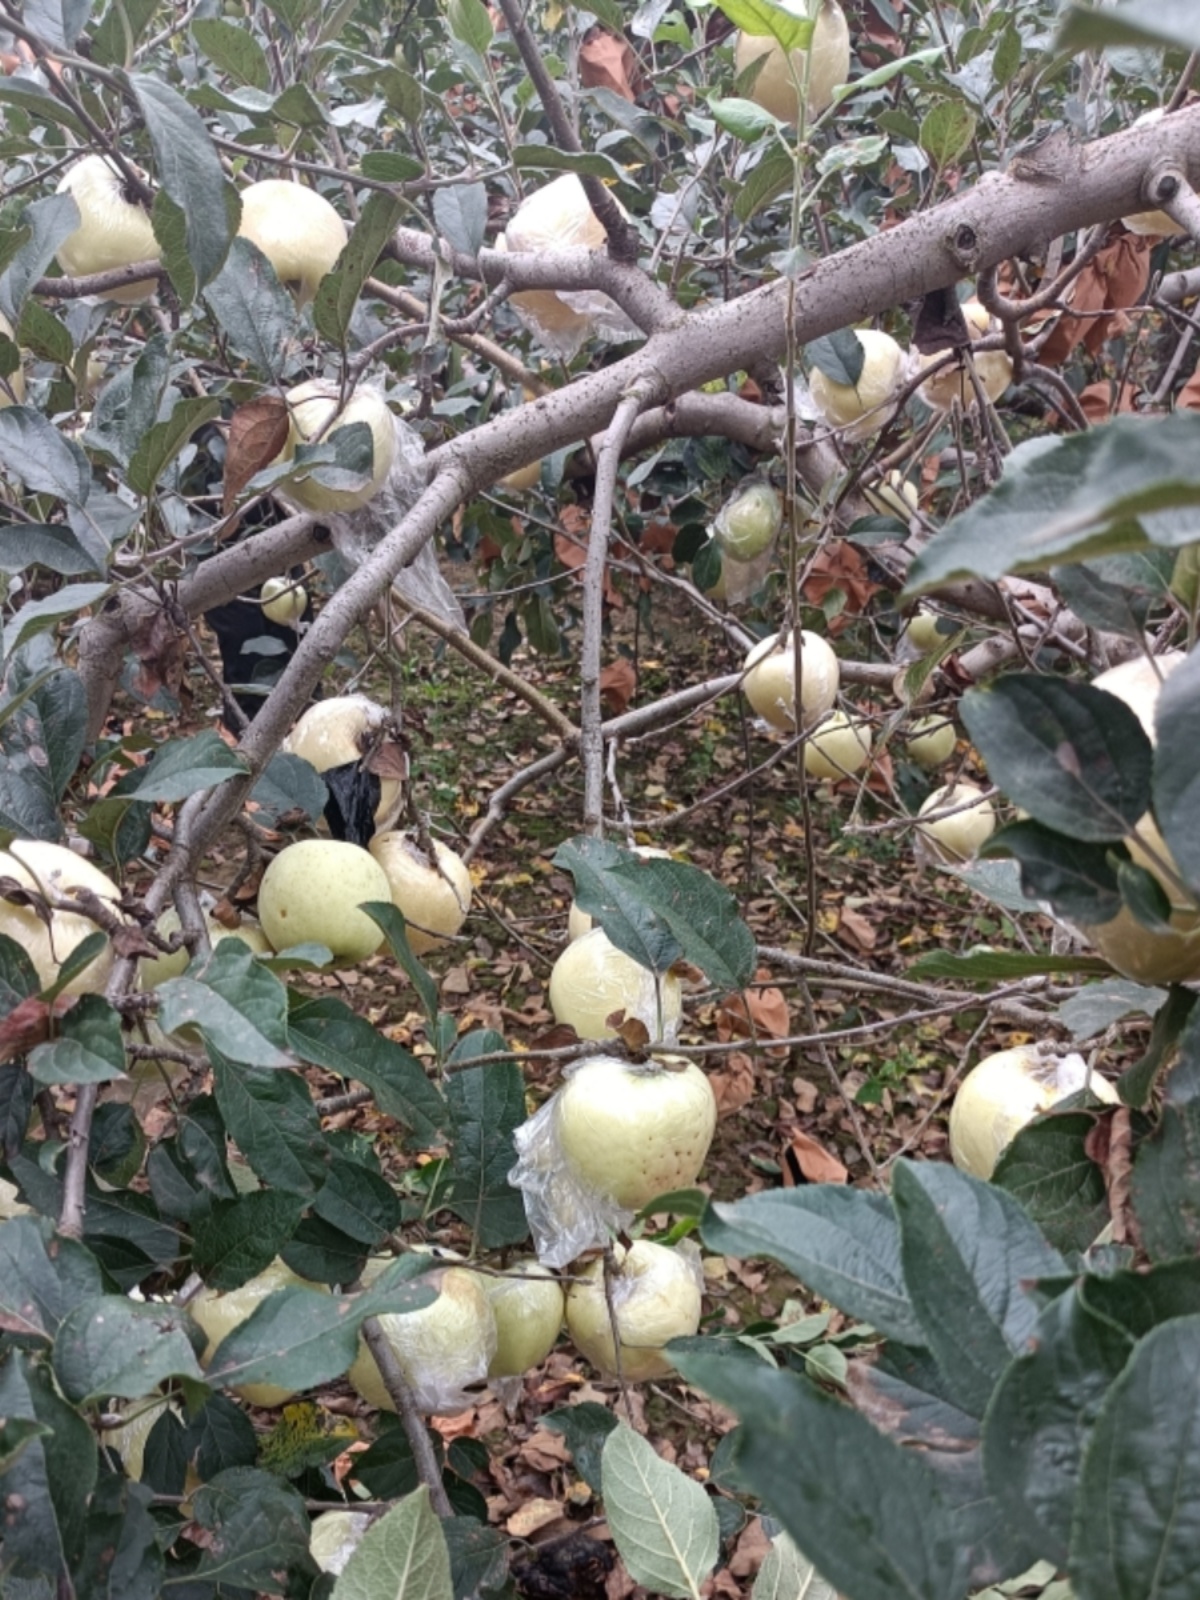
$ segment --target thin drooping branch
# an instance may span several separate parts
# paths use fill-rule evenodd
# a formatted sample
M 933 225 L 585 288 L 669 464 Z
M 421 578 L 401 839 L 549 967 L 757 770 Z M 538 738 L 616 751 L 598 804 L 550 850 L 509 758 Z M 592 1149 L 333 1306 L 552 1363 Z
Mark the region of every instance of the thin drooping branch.
M 376 1317 L 368 1317 L 362 1324 L 363 1337 L 375 1361 L 385 1387 L 396 1408 L 420 1478 L 428 1489 L 432 1508 L 439 1517 L 452 1517 L 454 1512 L 444 1485 L 441 1471 L 423 1418 L 417 1409 L 410 1385 Z
M 657 397 L 651 375 L 645 376 L 622 397 L 597 451 L 596 486 L 584 569 L 580 677 L 580 753 L 584 774 L 584 831 L 598 838 L 603 833 L 604 745 L 602 726 L 601 676 L 604 586 L 614 507 L 617 474 L 626 438 L 638 414 Z

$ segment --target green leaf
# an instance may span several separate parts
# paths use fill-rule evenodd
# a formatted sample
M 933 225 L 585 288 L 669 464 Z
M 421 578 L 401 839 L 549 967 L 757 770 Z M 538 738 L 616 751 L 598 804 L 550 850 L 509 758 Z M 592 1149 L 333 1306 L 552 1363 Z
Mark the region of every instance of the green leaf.
M 735 897 L 699 868 L 673 861 L 645 859 L 608 842 L 581 836 L 559 847 L 553 864 L 573 875 L 577 904 L 595 918 L 615 946 L 653 972 L 665 972 L 680 956 L 698 966 L 713 983 L 726 990 L 740 990 L 753 974 L 756 952 L 753 936 L 738 914 Z
M 1168 590 L 1174 561 L 1167 551 L 1152 550 L 1059 567 L 1050 574 L 1065 603 L 1089 626 L 1122 634 L 1133 639 L 1140 639 L 1152 609 L 1162 603 Z
M 180 453 L 197 430 L 220 415 L 221 405 L 216 398 L 179 399 L 174 405 L 168 418 L 153 425 L 146 433 L 135 451 L 129 464 L 128 475 L 130 487 L 142 495 L 149 495 L 156 486 L 170 464 Z
M 152 1491 L 148 1484 L 132 1482 L 114 1473 L 99 1478 L 89 1506 L 86 1547 L 77 1572 L 73 1574 L 76 1595 L 82 1600 L 157 1600 L 163 1594 L 164 1563 L 157 1539 L 158 1525 L 150 1513 Z
M 93 57 L 101 65 L 126 68 L 131 64 L 134 50 L 157 9 L 157 0 L 120 0 L 119 4 L 110 5 L 91 36 Z
M 203 1381 L 190 1336 L 191 1321 L 186 1312 L 169 1305 L 135 1302 L 124 1296 L 103 1295 L 84 1301 L 67 1316 L 59 1328 L 54 1351 L 54 1372 L 65 1397 L 77 1402 L 113 1396 L 135 1400 L 149 1393 L 164 1379 L 180 1377 Z
M 202 119 L 180 94 L 160 77 L 135 74 L 129 76 L 127 82 L 144 118 L 154 153 L 158 177 L 165 194 L 184 214 L 188 257 L 200 289 L 220 271 L 236 227 L 236 217 L 230 218 L 227 202 L 227 184 L 219 159 Z
M 77 768 L 86 744 L 87 705 L 83 683 L 75 671 L 64 668 L 45 674 L 23 660 L 12 662 L 7 678 L 5 702 L 0 708 L 0 742 L 5 756 L 34 785 L 42 788 L 52 806 L 57 806 Z M 20 715 L 14 718 L 9 711 L 19 705 Z
M 456 250 L 474 256 L 484 244 L 488 215 L 487 187 L 482 183 L 469 184 L 459 184 L 435 190 L 433 196 L 434 219 L 438 229 Z M 471 4 L 477 4 L 479 0 L 471 0 Z
M 70 530 L 60 525 L 30 524 L 17 524 L 0 521 L 0 572 L 11 574 L 26 571 L 37 565 L 59 575 L 71 577 L 102 571 Z
M 298 320 L 293 297 L 279 281 L 273 267 L 257 246 L 245 238 L 234 238 L 225 264 L 203 293 L 205 299 L 234 352 L 250 363 L 259 374 L 277 381 L 293 356 Z
M 270 87 L 270 72 L 265 53 L 248 27 L 235 25 L 220 18 L 192 20 L 191 33 L 199 49 L 219 68 L 239 83 L 264 90 Z
M 281 1049 L 287 1047 L 287 991 L 279 980 L 254 954 L 244 942 L 235 937 L 217 940 L 207 956 L 193 963 L 189 973 L 237 1010 L 243 1018 L 251 1022 L 262 1036 Z
M 735 1455 L 738 1471 L 833 1585 L 860 1600 L 961 1600 L 967 1588 L 969 1554 L 958 1538 L 953 1517 L 919 1452 L 905 1450 L 879 1433 L 862 1416 L 799 1376 L 758 1363 L 731 1361 L 693 1351 L 671 1354 L 684 1378 L 736 1412 L 742 1423 Z
M 782 194 L 791 190 L 795 183 L 796 171 L 793 157 L 785 150 L 770 148 L 749 174 L 744 184 L 740 185 L 733 200 L 734 212 L 740 222 L 747 222 L 762 209 Z
M 96 399 L 90 423 L 82 438 L 84 443 L 111 456 L 118 464 L 127 467 L 145 434 L 155 423 L 161 398 L 171 371 L 170 353 L 164 336 L 156 333 L 147 340 L 133 365 L 124 367 L 104 385 Z
M 62 1018 L 60 1038 L 38 1045 L 29 1056 L 28 1069 L 36 1081 L 44 1085 L 99 1083 L 125 1078 L 125 1053 L 119 1014 L 99 994 L 84 994 Z
M 1072 53 L 1111 45 L 1126 46 L 1172 47 L 1185 51 L 1200 50 L 1200 22 L 1189 0 L 1126 0 L 1116 9 L 1097 9 L 1093 4 L 1083 5 L 1077 2 L 1067 8 L 1055 45 L 1056 49 Z
M 1019 863 L 1021 888 L 1027 899 L 1048 901 L 1059 916 L 1085 924 L 1102 924 L 1117 915 L 1122 903 L 1112 849 L 1100 844 L 1083 843 L 1031 820 L 1004 825 L 982 847 L 979 854 L 985 858 L 1012 855 Z
M 701 1221 L 701 1234 L 709 1250 L 737 1257 L 771 1256 L 794 1274 L 810 1291 L 887 1336 L 914 1347 L 924 1345 L 925 1337 L 904 1285 L 900 1251 L 900 1234 L 893 1209 L 886 1197 L 835 1185 L 813 1185 L 795 1189 L 763 1191 L 733 1203 L 712 1202 Z
M 301 810 L 315 822 L 321 815 L 328 798 L 328 791 L 324 783 L 308 762 L 297 756 L 277 752 L 251 791 L 250 799 L 258 808 L 268 826 L 274 826 L 282 815 L 293 810 Z
M 711 1501 L 700 1484 L 660 1457 L 649 1442 L 623 1424 L 610 1432 L 602 1452 L 602 1487 L 606 1516 L 619 1554 L 632 1579 L 654 1593 L 683 1599 L 699 1596 L 700 1588 L 715 1567 L 719 1545 L 717 1516 Z
M 1132 1013 L 1156 1016 L 1167 997 L 1166 989 L 1148 987 L 1123 978 L 1111 978 L 1084 985 L 1058 1006 L 1058 1016 L 1075 1040 L 1089 1039 Z
M 39 993 L 41 986 L 37 973 L 23 946 L 6 934 L 0 934 L 0 1016 L 6 1016 L 24 1000 Z
M 405 920 L 398 908 L 389 902 L 365 902 L 361 908 L 379 925 L 387 941 L 390 950 L 413 983 L 427 1018 L 432 1022 L 438 1011 L 438 992 L 436 983 L 412 951 L 407 940 Z
M 1104 1173 L 1087 1153 L 1087 1139 L 1094 1133 L 1097 1117 L 1086 1112 L 1055 1109 L 1020 1130 L 1001 1156 L 991 1182 L 1016 1198 L 1053 1246 L 1065 1252 L 1085 1251 L 1109 1220 L 1109 1209 Z
M 313 305 L 313 314 L 318 333 L 337 347 L 344 346 L 352 316 L 363 286 L 373 270 L 383 248 L 387 244 L 405 213 L 405 203 L 403 198 L 376 190 L 371 193 L 334 268 L 320 283 Z
M 513 153 L 513 163 L 520 171 L 541 172 L 572 172 L 580 176 L 592 176 L 604 181 L 622 181 L 627 176 L 618 163 L 604 153 L 564 151 L 550 145 L 526 145 L 517 147 Z
M 400 184 L 422 177 L 425 171 L 424 165 L 417 159 L 398 151 L 373 151 L 363 155 L 359 164 L 361 175 L 373 181 Z
M 1153 750 L 1136 714 L 1118 698 L 1088 685 L 1035 674 L 1009 674 L 983 689 L 970 689 L 961 701 L 962 718 L 994 782 L 1038 823 L 1079 840 L 1101 842 L 1120 840 L 1140 819 L 1149 805 Z
M 865 364 L 866 354 L 863 343 L 851 329 L 840 329 L 829 335 L 822 336 L 810 342 L 805 348 L 809 362 L 833 382 L 856 389 Z
M 1158 1075 L 1162 1068 L 1173 1060 L 1179 1038 L 1196 1005 L 1196 995 L 1191 990 L 1173 984 L 1167 991 L 1165 1000 L 1155 1011 L 1150 1040 L 1142 1057 L 1125 1070 L 1118 1083 L 1118 1092 L 1123 1103 L 1134 1108 L 1143 1108 L 1148 1102 Z M 1162 992 L 1147 988 L 1147 996 Z
M 34 1419 L 4 1418 L 0 1420 L 0 1476 L 7 1472 L 17 1461 L 26 1448 L 36 1439 L 50 1436 L 51 1429 Z
M 69 130 L 82 139 L 88 138 L 87 131 L 78 117 L 49 91 L 31 79 L 14 77 L 0 78 L 0 105 L 11 104 L 36 119 L 44 119 Z
M 17 240 L 16 246 L 9 252 L 0 281 L 0 308 L 13 326 L 17 325 L 27 298 L 35 282 L 46 274 L 59 246 L 79 225 L 79 211 L 72 196 L 65 194 L 49 196 L 32 202 L 20 212 L 20 223 L 10 237 Z M 0 88 L 0 105 L 4 95 Z
M 451 1155 L 439 1187 L 439 1199 L 467 1224 L 477 1245 L 488 1250 L 522 1242 L 529 1234 L 521 1192 L 508 1185 L 507 1176 L 517 1159 L 512 1131 L 525 1120 L 525 1086 L 521 1069 L 515 1061 L 491 1062 L 478 1067 L 463 1066 L 472 1056 L 506 1049 L 504 1038 L 491 1030 L 479 1030 L 465 1037 L 452 1054 L 445 1092 L 451 1127 Z
M 39 1423 L 48 1431 L 32 1441 L 0 1477 L 0 1502 L 5 1508 L 4 1536 L 5 1592 L 11 1592 L 9 1574 L 20 1573 L 28 1577 L 45 1573 L 57 1584 L 61 1576 L 74 1570 L 82 1554 L 88 1498 L 95 1486 L 98 1468 L 97 1448 L 89 1425 L 58 1396 L 48 1367 L 23 1351 L 10 1349 L 0 1361 L 0 1417 Z
M 449 1125 L 445 1101 L 417 1058 L 355 1013 L 339 999 L 330 998 L 294 1000 L 287 1025 L 290 1046 L 299 1057 L 370 1087 L 381 1110 L 399 1120 L 411 1131 L 414 1144 L 427 1149 Z
M 204 1214 L 196 1219 L 193 1228 L 192 1269 L 203 1276 L 206 1286 L 220 1291 L 238 1288 L 263 1271 L 290 1241 L 303 1208 L 303 1198 L 271 1188 L 242 1194 L 230 1200 L 215 1199 Z
M 540 1420 L 544 1426 L 564 1437 L 578 1474 L 598 1496 L 602 1493 L 602 1454 L 604 1445 L 610 1433 L 619 1426 L 618 1420 L 610 1409 L 593 1401 L 584 1401 L 543 1415 Z
M 197 1576 L 228 1587 L 279 1593 L 281 1573 L 294 1569 L 311 1579 L 317 1573 L 308 1550 L 310 1519 L 300 1494 L 271 1473 L 252 1467 L 235 1467 L 219 1473 L 198 1489 L 193 1498 L 193 1518 L 203 1534 Z
M 1071 956 L 978 948 L 960 956 L 946 951 L 936 951 L 920 958 L 908 969 L 909 977 L 923 979 L 942 979 L 972 983 L 1004 981 L 1031 976 L 1108 972 L 1108 964 L 1098 957 Z
M 86 1297 L 101 1292 L 101 1270 L 89 1253 L 79 1244 L 54 1237 L 52 1224 L 31 1216 L 17 1216 L 0 1224 L 0 1329 L 26 1340 L 36 1338 L 53 1339 L 62 1320 Z M 47 1237 L 53 1242 L 53 1255 L 47 1249 Z M 67 1251 L 60 1247 L 69 1242 Z
M 919 136 L 920 146 L 939 170 L 955 162 L 970 146 L 975 135 L 977 120 L 974 113 L 961 101 L 942 101 L 922 117 Z
M 1069 1574 L 1078 1600 L 1189 1600 L 1195 1589 L 1195 1552 L 1200 1546 L 1200 1506 L 1193 1490 L 1200 1468 L 1200 1315 L 1175 1319 L 1152 1331 L 1139 1343 L 1102 1406 L 1084 1459 L 1070 1544 Z
M 59 319 L 34 300 L 29 298 L 23 306 L 17 334 L 20 345 L 39 358 L 70 367 L 74 353 L 74 342 L 69 331 Z
M 358 1162 L 336 1155 L 330 1165 L 326 1182 L 313 1201 L 314 1214 L 366 1248 L 378 1248 L 388 1234 L 400 1226 L 402 1210 L 399 1198 L 392 1186 L 380 1173 Z
M 1188 656 L 1163 684 L 1156 708 L 1157 745 L 1154 770 L 1154 812 L 1169 850 L 1183 878 L 1194 892 L 1200 892 L 1200 785 L 1195 755 L 1200 739 L 1200 651 Z
M 744 33 L 757 37 L 773 38 L 786 50 L 808 50 L 816 24 L 806 14 L 798 15 L 793 10 L 774 4 L 769 0 L 719 0 L 720 10 Z
M 0 411 L 0 470 L 23 482 L 29 493 L 52 495 L 73 505 L 85 504 L 91 485 L 90 465 L 85 455 L 74 442 L 67 439 L 39 412 L 23 406 L 9 406 Z M 79 588 L 94 588 L 98 586 L 75 586 Z
M 1038 1308 L 1028 1289 L 1031 1280 L 1065 1271 L 1061 1256 L 1048 1245 L 1014 1199 L 1002 1191 L 946 1165 L 900 1161 L 894 1170 L 893 1197 L 900 1223 L 905 1282 L 928 1344 L 946 1381 L 949 1397 L 972 1416 L 981 1417 L 1001 1372 L 1032 1333 Z
M 1133 1169 L 1132 1199 L 1144 1246 L 1153 1261 L 1195 1254 L 1200 1245 L 1200 1012 L 1193 1010 L 1180 1042 L 1179 1056 L 1166 1080 L 1160 1122 L 1151 1137 L 1138 1146 Z
M 1011 1363 L 1001 1378 L 984 1421 L 984 1465 L 988 1484 L 1014 1527 L 1034 1525 L 1038 1547 L 1058 1564 L 1065 1565 L 1082 1460 L 1103 1400 L 1124 1367 L 1135 1341 L 1127 1332 L 1087 1309 L 1075 1288 L 1059 1296 L 1040 1314 L 1029 1350 Z
M 258 1068 L 286 1068 L 296 1065 L 291 1054 L 279 1048 L 237 1009 L 205 983 L 193 977 L 179 977 L 167 981 L 158 987 L 160 1025 L 166 1033 L 175 1033 L 185 1028 L 198 1030 L 209 1048 L 220 1052 L 234 1061 Z
M 750 1600 L 838 1600 L 835 1590 L 824 1580 L 786 1532 L 780 1532 L 773 1539 L 757 1575 Z
M 777 118 L 753 101 L 738 97 L 714 98 L 709 101 L 709 109 L 718 125 L 738 138 L 748 142 L 755 140 L 765 132 L 784 125 Z
M 326 1294 L 295 1286 L 278 1290 L 262 1301 L 252 1314 L 221 1341 L 208 1365 L 208 1381 L 215 1385 L 270 1384 L 300 1392 L 341 1376 L 353 1362 L 358 1350 L 358 1331 L 366 1317 L 380 1314 L 401 1315 L 422 1309 L 436 1299 L 436 1290 L 414 1278 L 428 1270 L 429 1259 L 411 1255 L 401 1258 L 368 1290 L 354 1296 Z
M 305 1081 L 295 1072 L 260 1070 L 231 1060 L 210 1044 L 209 1053 L 213 1064 L 215 1098 L 229 1132 L 258 1178 L 272 1187 L 307 1198 L 316 1193 L 328 1167 L 329 1152 Z
M 991 579 L 1109 553 L 1141 549 L 1153 543 L 1172 546 L 1190 541 L 1184 529 L 1140 528 L 1133 520 L 1147 513 L 1200 503 L 1200 417 L 1182 410 L 1166 417 L 1145 418 L 1127 415 L 1083 433 L 1056 439 L 1044 436 L 1020 443 L 1007 459 L 1001 480 L 994 490 L 951 521 L 921 550 L 909 571 L 907 594 L 911 597 L 951 580 L 970 576 Z
M 429 1504 L 429 1488 L 423 1484 L 368 1528 L 336 1583 L 337 1600 L 379 1600 L 382 1595 L 394 1596 L 398 1600 L 454 1600 L 448 1548 L 439 1520 Z
M 491 47 L 493 36 L 492 22 L 486 7 L 481 0 L 448 0 L 446 15 L 451 35 L 461 43 L 465 44 L 479 56 L 485 56 Z

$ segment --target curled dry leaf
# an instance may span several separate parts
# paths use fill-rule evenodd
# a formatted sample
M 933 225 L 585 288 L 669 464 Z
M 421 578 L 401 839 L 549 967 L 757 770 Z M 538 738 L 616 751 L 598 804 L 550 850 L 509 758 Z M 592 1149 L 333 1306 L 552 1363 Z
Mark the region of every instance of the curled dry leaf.
M 786 1038 L 790 1032 L 790 1012 L 782 991 L 774 987 L 752 989 L 726 996 L 720 1003 L 715 1016 L 718 1039 L 724 1043 L 736 1038 Z M 788 1047 L 776 1047 L 767 1052 L 774 1059 L 787 1058 Z M 760 980 L 769 975 L 763 972 L 756 975 Z
M 1043 346 L 1038 359 L 1044 366 L 1060 368 L 1079 344 L 1095 357 L 1108 340 L 1126 329 L 1130 321 L 1123 312 L 1141 300 L 1149 278 L 1150 244 L 1148 238 L 1125 235 L 1104 248 L 1083 270 L 1068 289 L 1066 299 L 1070 310 L 1063 315 Z M 1111 317 L 1094 314 L 1111 310 Z
M 289 427 L 287 405 L 280 396 L 264 395 L 239 407 L 231 417 L 223 489 L 223 508 L 226 515 L 231 511 L 245 486 L 258 472 L 275 460 L 287 442 Z
M 712 1073 L 709 1080 L 714 1092 L 719 1118 L 727 1117 L 743 1107 L 753 1099 L 758 1091 L 758 1086 L 753 1062 L 749 1056 L 740 1051 L 730 1053 L 725 1059 L 720 1070 Z
M 607 89 L 634 103 L 644 81 L 635 52 L 627 41 L 597 25 L 588 31 L 579 52 L 579 70 L 582 87 Z
M 863 611 L 873 595 L 879 592 L 881 587 L 869 578 L 865 558 L 847 541 L 836 540 L 817 553 L 811 564 L 803 588 L 804 597 L 813 605 L 820 608 L 832 590 L 840 591 L 845 598 L 842 612 L 830 620 L 827 631 L 834 636 L 848 625 L 850 617 Z
M 784 1187 L 795 1187 L 802 1183 L 827 1183 L 846 1184 L 850 1175 L 840 1160 L 809 1134 L 796 1130 L 791 1137 L 781 1160 Z
M 633 663 L 622 655 L 601 671 L 599 682 L 600 692 L 605 711 L 611 716 L 620 716 L 628 707 L 637 689 L 637 674 Z

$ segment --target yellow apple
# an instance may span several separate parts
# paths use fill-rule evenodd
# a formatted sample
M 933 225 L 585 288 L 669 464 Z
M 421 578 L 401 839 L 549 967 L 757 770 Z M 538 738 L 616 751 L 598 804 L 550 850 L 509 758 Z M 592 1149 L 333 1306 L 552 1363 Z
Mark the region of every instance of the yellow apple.
M 790 52 L 791 62 L 779 43 L 769 36 L 752 35 L 739 32 L 735 44 L 735 69 L 738 77 L 760 58 L 763 63 L 749 93 L 751 99 L 778 120 L 793 125 L 798 121 L 799 99 L 796 83 L 805 83 L 805 51 L 797 49 Z M 807 91 L 807 119 L 814 119 L 832 103 L 834 89 L 848 80 L 850 68 L 850 36 L 845 14 L 835 0 L 825 0 L 818 15 L 809 52 Z M 806 17 L 811 13 L 807 0 L 784 0 L 784 8 L 796 16 Z
M 626 1250 L 619 1244 L 612 1247 L 617 1264 L 610 1288 L 613 1317 L 605 1290 L 603 1258 L 592 1263 L 572 1285 L 567 1296 L 567 1320 L 570 1337 L 582 1355 L 604 1375 L 636 1382 L 669 1375 L 674 1368 L 662 1348 L 670 1339 L 695 1335 L 700 1322 L 702 1281 L 694 1246 L 671 1249 L 643 1238 Z M 614 1317 L 619 1341 L 619 1356 L 612 1325 Z
M 891 399 L 904 380 L 905 357 L 900 345 L 885 331 L 868 328 L 853 331 L 863 349 L 864 361 L 856 384 L 843 383 L 830 377 L 818 366 L 813 365 L 809 378 L 809 387 L 812 399 L 827 424 L 843 431 L 849 440 L 861 439 L 882 427 L 895 411 Z
M 647 1027 L 652 1039 L 673 1037 L 682 1012 L 682 992 L 679 979 L 669 972 L 661 976 L 661 1032 L 655 974 L 612 945 L 602 930 L 597 927 L 568 945 L 554 964 L 549 983 L 549 1003 L 558 1023 L 574 1028 L 580 1038 L 597 1040 L 615 1037 L 615 1030 L 605 1019 L 617 1011 L 624 1011 L 626 1020 L 638 1019 Z
M 781 642 L 774 636 L 761 640 L 746 656 L 743 666 L 743 691 L 753 710 L 776 730 L 794 732 L 796 723 L 795 656 L 792 633 Z M 802 630 L 800 702 L 804 727 L 810 727 L 832 708 L 838 691 L 840 670 L 836 655 L 825 639 L 810 631 Z
M 56 193 L 70 193 L 80 211 L 80 226 L 59 245 L 56 258 L 64 274 L 73 277 L 86 276 L 145 261 L 159 261 L 161 253 L 149 216 L 139 203 L 127 198 L 121 173 L 101 155 L 88 155 L 70 167 L 59 182 Z M 105 298 L 129 305 L 141 303 L 157 290 L 157 279 L 146 279 L 106 293 Z
M 905 738 L 905 750 L 910 759 L 923 769 L 932 771 L 946 763 L 954 754 L 957 744 L 957 737 L 953 722 L 946 717 L 932 715 L 914 720 Z
M 289 482 L 287 491 L 303 508 L 315 512 L 340 513 L 357 509 L 371 501 L 388 479 L 396 454 L 394 420 L 382 395 L 373 389 L 358 388 L 340 411 L 338 407 L 338 385 L 316 378 L 289 390 L 286 397 L 290 418 L 289 440 L 277 460 L 293 459 L 297 446 L 327 440 L 339 429 L 356 422 L 365 423 L 370 430 L 373 447 L 373 469 L 358 487 L 333 487 L 311 474 Z
M 496 1321 L 478 1275 L 463 1267 L 436 1268 L 426 1279 L 440 1291 L 432 1303 L 414 1312 L 381 1315 L 378 1322 L 413 1394 L 417 1408 L 425 1414 L 443 1414 L 463 1409 L 471 1402 L 465 1388 L 485 1379 L 497 1346 Z M 360 1340 L 359 1353 L 347 1376 L 355 1391 L 374 1408 L 396 1411 L 378 1368 L 364 1340 Z M 368 1263 L 362 1275 L 363 1285 L 369 1285 L 390 1262 L 380 1259 Z
M 389 719 L 388 710 L 364 695 L 333 696 L 314 703 L 303 713 L 281 745 L 281 752 L 304 758 L 319 773 L 360 760 Z M 385 777 L 380 780 L 380 799 L 375 812 L 375 823 L 381 830 L 390 827 L 399 813 L 403 797 L 400 779 Z
M 241 192 L 242 213 L 238 233 L 257 246 L 271 263 L 279 280 L 293 291 L 301 307 L 312 300 L 322 278 L 332 270 L 348 239 L 345 223 L 327 199 L 309 187 L 286 180 L 268 179 L 252 184 Z
M 295 627 L 302 618 L 307 604 L 308 596 L 305 586 L 286 577 L 273 577 L 264 581 L 260 588 L 260 603 L 265 616 L 278 624 Z
M 862 718 L 853 718 L 843 711 L 833 711 L 807 740 L 804 749 L 804 768 L 810 777 L 834 781 L 858 772 L 871 758 L 871 734 L 869 722 Z
M 0 876 L 15 879 L 22 888 L 41 891 L 50 899 L 69 898 L 75 889 L 90 891 L 116 909 L 120 890 L 102 871 L 66 847 L 38 840 L 14 840 L 7 851 L 0 851 Z M 96 922 L 79 913 L 54 909 L 48 926 L 32 909 L 0 900 L 0 931 L 22 946 L 34 967 L 41 987 L 48 987 L 56 980 L 61 964 L 84 939 L 98 931 Z M 112 944 L 107 942 L 97 957 L 68 983 L 63 993 L 73 995 L 102 992 L 115 960 Z
M 187 1310 L 209 1339 L 200 1363 L 207 1367 L 221 1341 L 248 1319 L 269 1296 L 285 1288 L 297 1286 L 328 1294 L 328 1286 L 300 1278 L 281 1259 L 277 1258 L 258 1275 L 236 1289 L 225 1291 L 204 1288 L 187 1304 Z M 267 1383 L 232 1385 L 233 1391 L 252 1404 L 265 1407 L 280 1406 L 293 1397 L 294 1391 L 278 1385 Z
M 923 401 L 933 409 L 947 411 L 956 400 L 965 410 L 976 404 L 975 388 L 965 367 L 956 360 L 939 369 L 922 383 L 917 391 Z M 974 355 L 975 371 L 989 400 L 996 401 L 1011 384 L 1013 370 L 1011 358 L 1005 350 L 993 350 Z M 969 300 L 960 307 L 973 342 L 1000 329 L 979 301 Z M 921 366 L 943 359 L 941 354 L 920 357 Z
M 268 865 L 259 889 L 258 908 L 262 928 L 275 951 L 312 941 L 330 948 L 335 965 L 352 965 L 376 953 L 383 939 L 379 928 L 359 907 L 365 902 L 389 902 L 391 893 L 385 871 L 366 849 L 345 841 L 314 839 L 299 841 L 285 847 Z
M 550 1271 L 535 1260 L 525 1259 L 513 1263 L 502 1276 L 476 1275 L 487 1298 L 496 1324 L 497 1346 L 486 1372 L 489 1378 L 518 1377 L 542 1363 L 555 1345 L 564 1320 L 565 1298 L 562 1287 Z
M 964 1078 L 955 1095 L 949 1118 L 949 1141 L 952 1162 L 962 1170 L 984 1180 L 990 1179 L 1001 1154 L 1022 1128 L 1063 1099 L 1087 1086 L 1098 1099 L 1115 1104 L 1119 1098 L 1113 1086 L 1097 1074 L 1088 1079 L 1087 1066 L 1081 1055 L 1049 1053 L 1035 1045 L 1024 1045 L 993 1054 L 980 1061 Z
M 470 907 L 473 887 L 469 869 L 452 849 L 438 841 L 433 841 L 438 866 L 432 864 L 413 835 L 397 831 L 377 833 L 367 847 L 383 869 L 390 887 L 390 898 L 406 919 L 408 943 L 414 954 L 421 955 L 441 946 L 462 927 Z
M 958 807 L 965 808 L 920 824 L 918 831 L 936 858 L 952 865 L 972 859 L 994 831 L 996 823 L 993 803 L 979 787 L 963 779 L 956 783 L 937 788 L 920 807 L 919 816 L 926 817 Z

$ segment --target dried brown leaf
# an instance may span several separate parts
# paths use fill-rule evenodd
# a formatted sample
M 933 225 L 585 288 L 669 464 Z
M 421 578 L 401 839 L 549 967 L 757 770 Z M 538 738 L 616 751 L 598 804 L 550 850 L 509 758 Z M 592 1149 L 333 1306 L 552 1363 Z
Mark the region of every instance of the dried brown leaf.
M 240 406 L 233 414 L 230 423 L 223 491 L 223 509 L 228 516 L 248 482 L 279 455 L 287 441 L 289 425 L 287 403 L 277 395 L 263 395 Z

